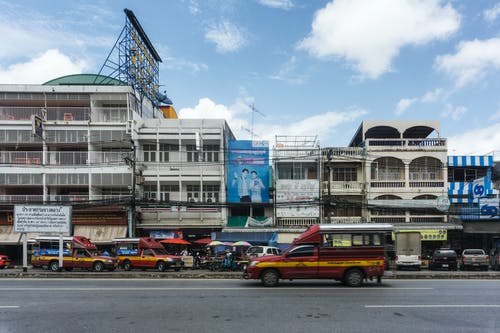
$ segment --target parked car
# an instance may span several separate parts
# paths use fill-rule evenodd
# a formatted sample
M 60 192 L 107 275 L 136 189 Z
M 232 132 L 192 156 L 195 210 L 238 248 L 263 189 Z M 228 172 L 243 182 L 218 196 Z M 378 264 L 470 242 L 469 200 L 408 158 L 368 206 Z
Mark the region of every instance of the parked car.
M 266 246 L 252 246 L 247 249 L 246 253 L 246 257 L 248 258 L 261 257 L 263 256 L 278 255 L 282 252 L 281 251 L 280 249 L 276 247 Z
M 11 260 L 7 255 L 1 254 L 0 255 L 0 269 L 7 268 L 11 266 Z
M 463 270 L 471 269 L 476 267 L 481 269 L 487 271 L 489 267 L 489 257 L 483 249 L 465 249 L 462 253 L 460 260 L 460 268 Z
M 458 261 L 457 254 L 454 250 L 448 249 L 439 249 L 434 251 L 430 260 L 429 265 L 429 269 L 432 270 L 440 268 L 451 270 L 457 270 L 458 266 Z
M 500 270 L 500 250 L 498 249 L 496 249 L 491 251 L 490 262 L 492 271 L 493 270 Z

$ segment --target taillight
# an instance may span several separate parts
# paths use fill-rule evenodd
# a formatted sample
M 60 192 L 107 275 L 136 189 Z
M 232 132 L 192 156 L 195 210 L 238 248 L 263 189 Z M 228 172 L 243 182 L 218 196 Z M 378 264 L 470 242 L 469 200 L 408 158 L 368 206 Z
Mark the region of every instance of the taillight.
M 419 260 L 421 260 L 421 256 L 419 254 L 418 259 Z
M 464 256 L 462 258 L 463 260 L 467 260 L 465 259 L 468 257 Z
M 487 254 L 486 258 L 489 262 L 490 258 Z

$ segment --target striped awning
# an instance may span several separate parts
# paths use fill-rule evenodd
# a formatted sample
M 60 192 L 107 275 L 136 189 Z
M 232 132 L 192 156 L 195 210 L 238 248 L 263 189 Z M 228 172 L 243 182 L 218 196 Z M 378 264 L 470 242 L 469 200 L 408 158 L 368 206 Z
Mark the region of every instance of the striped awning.
M 456 167 L 463 166 L 489 167 L 493 166 L 494 163 L 492 154 L 488 156 L 448 156 L 447 158 L 448 166 Z

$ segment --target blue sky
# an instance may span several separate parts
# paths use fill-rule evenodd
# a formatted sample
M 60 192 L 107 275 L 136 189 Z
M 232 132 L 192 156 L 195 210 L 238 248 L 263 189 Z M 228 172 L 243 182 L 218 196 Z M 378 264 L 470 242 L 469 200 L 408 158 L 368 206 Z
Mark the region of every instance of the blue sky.
M 441 121 L 441 137 L 448 138 L 449 154 L 482 154 L 494 151 L 500 156 L 500 2 L 480 0 L 469 1 L 409 0 L 217 0 L 81 1 L 41 0 L 9 2 L 0 0 L 0 33 L 2 44 L 0 51 L 0 84 L 18 83 L 37 84 L 66 74 L 98 72 L 117 38 L 125 22 L 124 8 L 132 9 L 164 61 L 160 64 L 160 81 L 181 117 L 225 118 L 239 139 L 249 139 L 252 130 L 255 138 L 273 140 L 275 135 L 318 135 L 321 146 L 346 146 L 362 120 L 406 120 L 433 119 Z M 251 103 L 260 113 L 251 113 Z

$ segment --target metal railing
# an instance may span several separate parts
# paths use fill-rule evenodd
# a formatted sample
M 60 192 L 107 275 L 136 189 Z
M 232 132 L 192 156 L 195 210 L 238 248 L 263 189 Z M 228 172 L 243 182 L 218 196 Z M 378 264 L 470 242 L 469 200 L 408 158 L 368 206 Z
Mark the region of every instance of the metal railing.
M 48 195 L 46 202 L 55 202 L 59 203 L 70 202 L 76 202 L 99 201 L 122 201 L 130 199 L 130 195 L 126 194 L 102 195 L 94 195 L 91 197 L 88 195 L 83 194 L 81 195 Z M 20 203 L 35 202 L 39 203 L 44 202 L 44 195 L 0 195 L 0 202 L 5 203 Z
M 132 154 L 129 152 L 104 152 L 96 151 L 90 152 L 90 161 L 88 157 L 89 152 L 85 151 L 69 152 L 71 151 L 48 151 L 46 163 L 48 165 L 90 165 L 97 164 L 120 163 L 124 163 L 124 158 Z M 43 151 L 0 151 L 0 164 L 34 165 L 43 165 Z
M 368 147 L 403 147 L 406 149 L 414 150 L 423 149 L 430 147 L 437 148 L 435 147 L 446 148 L 447 139 L 439 139 L 434 139 L 369 139 L 365 140 L 365 145 Z
M 126 107 L 118 107 L 113 108 L 101 107 L 92 108 L 88 107 L 47 107 L 45 111 L 43 107 L 26 107 L 4 106 L 0 106 L 0 120 L 18 120 L 29 121 L 33 115 L 42 117 L 44 112 L 46 112 L 46 121 L 83 121 L 102 122 L 123 123 L 127 121 L 128 116 Z
M 43 153 L 40 151 L 0 151 L 0 164 L 13 164 L 34 165 L 38 165 L 42 164 L 43 158 Z

